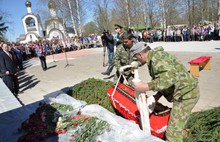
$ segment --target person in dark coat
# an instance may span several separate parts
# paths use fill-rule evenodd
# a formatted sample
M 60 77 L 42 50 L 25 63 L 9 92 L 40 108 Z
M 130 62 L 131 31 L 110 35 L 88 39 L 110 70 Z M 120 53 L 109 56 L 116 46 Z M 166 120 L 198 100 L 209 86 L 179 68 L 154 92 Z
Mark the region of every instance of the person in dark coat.
M 113 60 L 114 54 L 114 39 L 112 34 L 108 31 L 107 30 L 106 36 L 107 42 L 107 46 L 108 60 L 108 64 L 111 65 Z
M 45 71 L 47 70 L 46 57 L 46 46 L 42 45 L 40 42 L 39 44 L 37 44 L 35 48 L 37 55 L 39 57 L 41 64 L 41 66 L 44 72 Z
M 17 71 L 15 64 L 14 59 L 11 53 L 10 52 L 10 47 L 6 44 L 4 43 L 2 46 L 3 51 L 0 54 L 0 66 L 2 77 L 3 82 L 4 82 L 11 92 L 16 95 L 18 94 L 18 88 L 19 88 L 18 86 Z
M 13 44 L 11 50 L 15 55 L 17 63 L 16 63 L 20 70 L 23 70 L 23 62 L 22 53 L 20 49 L 18 48 L 19 44 L 15 43 L 17 44 Z

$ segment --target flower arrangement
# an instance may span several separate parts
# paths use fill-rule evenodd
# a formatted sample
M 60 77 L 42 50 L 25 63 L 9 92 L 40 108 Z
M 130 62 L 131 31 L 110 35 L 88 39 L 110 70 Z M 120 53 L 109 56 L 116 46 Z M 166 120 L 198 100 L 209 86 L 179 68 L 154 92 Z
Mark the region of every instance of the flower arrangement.
M 88 141 L 89 142 L 96 139 L 97 136 L 109 128 L 109 126 L 107 122 L 100 120 L 94 117 L 87 116 L 82 114 L 76 114 L 75 116 L 67 115 L 66 114 L 74 110 L 72 106 L 63 104 L 53 103 L 51 104 L 41 103 L 34 113 L 30 115 L 28 119 L 23 122 L 22 123 L 20 129 L 19 127 L 19 131 L 23 132 L 27 132 L 25 134 L 21 136 L 18 140 L 18 142 L 35 142 L 42 141 L 52 136 L 63 134 L 66 134 L 70 141 L 74 141 L 83 140 L 84 142 Z M 62 115 L 60 112 L 65 112 L 65 115 Z

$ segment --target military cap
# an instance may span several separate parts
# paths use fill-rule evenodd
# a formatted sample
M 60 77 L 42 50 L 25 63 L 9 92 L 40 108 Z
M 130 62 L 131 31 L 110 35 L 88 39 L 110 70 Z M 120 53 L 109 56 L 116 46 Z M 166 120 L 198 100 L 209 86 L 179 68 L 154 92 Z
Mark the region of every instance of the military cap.
M 148 46 L 147 45 L 145 42 L 136 42 L 138 43 L 134 44 L 130 50 L 132 56 L 134 56 L 136 54 L 141 52 L 146 49 L 150 50 L 150 47 Z
M 118 28 L 122 29 L 123 27 L 122 26 L 118 24 L 114 24 L 115 27 Z

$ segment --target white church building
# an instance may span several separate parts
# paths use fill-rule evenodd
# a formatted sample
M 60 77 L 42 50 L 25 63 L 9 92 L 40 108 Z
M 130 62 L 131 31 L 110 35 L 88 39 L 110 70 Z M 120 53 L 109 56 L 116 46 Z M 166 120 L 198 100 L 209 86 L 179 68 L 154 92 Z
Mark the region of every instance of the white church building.
M 16 40 L 16 42 L 25 43 L 39 41 L 37 40 L 44 39 L 51 40 L 55 38 L 58 39 L 62 39 L 66 37 L 71 37 L 75 36 L 74 31 L 72 28 L 67 28 L 65 27 L 65 23 L 62 18 L 58 17 L 57 14 L 57 7 L 55 2 L 51 0 L 49 1 L 48 6 L 50 13 L 50 17 L 45 23 L 45 30 L 43 30 L 43 25 L 42 27 L 40 16 L 33 13 L 31 9 L 31 2 L 28 0 L 25 3 L 26 8 L 27 6 L 27 14 L 22 17 L 22 21 L 24 29 L 24 34 L 19 36 Z

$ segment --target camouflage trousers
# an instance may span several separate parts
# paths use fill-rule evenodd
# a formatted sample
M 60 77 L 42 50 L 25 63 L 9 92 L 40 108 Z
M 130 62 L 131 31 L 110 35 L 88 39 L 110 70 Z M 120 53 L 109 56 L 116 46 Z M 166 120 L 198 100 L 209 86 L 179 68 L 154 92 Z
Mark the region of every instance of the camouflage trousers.
M 183 131 L 184 129 L 190 114 L 195 105 L 198 101 L 199 97 L 199 87 L 196 87 L 196 88 L 192 90 L 186 94 L 183 95 L 186 97 L 191 96 L 195 96 L 190 99 L 186 99 L 185 101 L 183 97 L 182 101 L 174 101 L 169 120 L 168 127 L 166 131 L 166 137 L 168 142 L 182 142 L 183 140 Z

